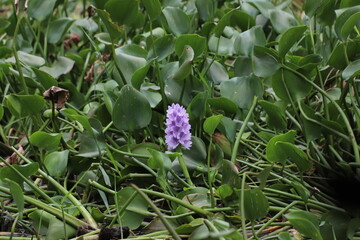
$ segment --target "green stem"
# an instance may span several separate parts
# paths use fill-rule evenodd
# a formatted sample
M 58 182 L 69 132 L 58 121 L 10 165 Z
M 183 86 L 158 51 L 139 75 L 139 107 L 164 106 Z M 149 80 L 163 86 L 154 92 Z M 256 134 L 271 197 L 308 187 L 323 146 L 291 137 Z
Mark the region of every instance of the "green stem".
M 237 136 L 233 149 L 231 158 L 231 162 L 234 163 L 236 162 L 236 158 L 238 151 L 239 146 L 241 138 L 246 128 L 252 114 L 257 104 L 257 96 L 254 96 L 253 102 L 249 111 L 237 135 Z
M 178 161 L 183 172 L 185 178 L 188 184 L 193 188 L 195 187 L 195 186 L 192 181 L 189 173 L 184 159 L 182 153 L 180 149 L 180 152 L 178 156 Z
M 175 240 L 181 240 L 181 239 L 172 226 L 168 221 L 157 207 L 147 195 L 135 185 L 133 184 L 129 185 L 136 190 L 148 203 L 153 209 L 165 226 L 169 232 Z
M 28 95 L 29 94 L 25 79 L 23 74 L 20 62 L 17 51 L 16 46 L 17 41 L 16 40 L 18 33 L 20 25 L 21 19 L 22 21 L 22 16 L 19 16 L 17 20 L 17 21 L 14 33 L 12 45 L 14 57 L 15 57 L 15 64 L 19 74 L 20 82 L 21 87 L 25 94 L 26 95 Z
M 64 219 L 68 224 L 77 228 L 79 227 L 83 227 L 87 225 L 88 224 L 67 213 L 62 214 L 64 213 L 61 210 L 51 206 L 48 204 L 33 198 L 26 195 L 24 195 L 24 201 L 37 207 L 38 208 L 42 209 L 60 219 Z M 11 192 L 8 188 L 0 186 L 0 191 L 9 194 L 11 194 Z
M 81 202 L 77 199 L 67 190 L 59 183 L 45 172 L 40 169 L 38 169 L 38 173 L 41 175 L 60 192 L 64 195 L 68 196 L 68 198 L 78 209 L 86 221 L 91 227 L 96 228 L 98 227 L 96 222 L 89 212 L 87 210 L 81 203 Z M 13 147 L 12 146 L 13 151 L 23 160 L 27 163 L 32 163 L 32 161 L 28 159 Z M 60 210 L 60 214 L 62 214 L 61 212 Z
M 290 71 L 299 76 L 304 80 L 311 85 L 322 94 L 328 98 L 330 102 L 334 105 L 340 114 L 343 119 L 347 129 L 349 137 L 351 140 L 352 145 L 356 162 L 360 164 L 360 157 L 358 145 L 351 126 L 349 121 L 345 114 L 341 108 L 336 101 L 334 101 L 330 95 L 325 91 L 305 76 L 302 74 L 285 65 L 282 67 Z

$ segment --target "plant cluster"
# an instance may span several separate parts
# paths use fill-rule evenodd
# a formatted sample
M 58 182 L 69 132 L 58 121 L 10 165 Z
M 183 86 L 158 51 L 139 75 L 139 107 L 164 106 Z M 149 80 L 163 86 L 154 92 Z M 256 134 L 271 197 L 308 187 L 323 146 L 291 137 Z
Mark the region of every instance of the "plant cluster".
M 360 104 L 359 80 L 360 70 L 360 6 L 358 0 L 127 0 L 0 0 L 0 239 L 221 239 L 277 239 L 281 240 L 302 239 L 326 240 L 360 239 L 360 199 L 357 193 L 360 186 L 360 154 L 359 150 Z

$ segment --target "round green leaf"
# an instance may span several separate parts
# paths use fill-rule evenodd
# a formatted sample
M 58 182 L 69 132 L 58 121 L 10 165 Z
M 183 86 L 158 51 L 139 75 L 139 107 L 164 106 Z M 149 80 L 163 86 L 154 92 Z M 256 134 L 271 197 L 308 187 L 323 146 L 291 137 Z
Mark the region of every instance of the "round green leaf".
M 346 40 L 348 36 L 353 29 L 354 25 L 359 21 L 360 16 L 359 12 L 360 10 L 360 6 L 356 6 L 350 8 L 345 11 L 337 18 L 334 26 L 337 36 L 342 40 Z
M 167 25 L 172 33 L 177 36 L 188 33 L 190 29 L 190 20 L 189 18 L 181 9 L 173 7 L 166 7 L 162 12 L 165 18 Z
M 136 70 L 146 66 L 147 62 L 146 61 L 147 52 L 144 49 L 137 45 L 133 44 L 129 44 L 122 47 L 118 48 L 115 50 L 116 56 L 116 58 L 120 66 L 122 72 L 124 76 L 127 83 L 131 83 L 131 79 Z
M 41 70 L 48 73 L 49 74 L 54 78 L 57 78 L 62 75 L 69 73 L 72 69 L 74 65 L 75 62 L 67 57 L 59 56 L 55 62 L 53 63 L 51 67 L 48 67 L 44 66 L 39 69 Z
M 165 36 L 164 36 L 157 39 L 155 41 L 152 46 L 151 46 L 147 56 L 147 59 L 152 59 L 157 57 L 158 62 L 163 60 L 174 52 L 174 37 L 170 34 Z
M 266 78 L 271 76 L 275 74 L 276 72 L 280 67 L 280 65 L 276 58 L 273 55 L 271 51 L 267 48 L 259 46 L 255 46 L 254 48 L 253 61 L 253 71 L 256 76 Z
M 220 86 L 220 90 L 221 96 L 225 97 L 229 99 L 235 103 L 241 108 L 250 108 L 254 96 L 259 96 L 257 97 L 262 98 L 263 94 L 263 88 L 261 80 L 257 77 L 253 75 L 245 77 L 236 77 L 226 81 L 222 82 Z
M 28 4 L 28 7 L 27 12 L 30 17 L 34 18 L 39 21 L 41 21 L 47 18 L 52 12 L 56 2 L 56 0 L 47 0 L 45 1 L 41 0 L 30 0 Z
M 275 143 L 275 147 L 276 147 L 278 151 L 282 152 L 281 155 L 282 157 L 286 156 L 287 159 L 292 162 L 295 163 L 301 173 L 309 170 L 312 168 L 312 164 L 309 160 L 307 155 L 293 144 L 288 142 L 284 142 L 278 141 Z
M 138 12 L 139 5 L 138 0 L 109 0 L 105 5 L 105 10 L 109 13 L 112 20 L 116 22 L 120 25 L 133 23 L 137 16 Z
M 146 97 L 138 91 L 129 85 L 125 85 L 121 90 L 118 98 L 115 103 L 112 115 L 114 125 L 120 130 L 131 131 L 145 127 L 150 123 L 152 117 L 152 113 L 150 105 Z
M 220 63 L 216 61 L 212 61 L 211 59 L 207 58 L 204 65 L 204 69 L 208 69 L 208 71 L 206 73 L 207 78 L 208 78 L 213 81 L 213 82 L 218 84 L 229 79 L 229 76 L 227 71 L 225 67 Z
M 148 205 L 147 201 L 141 196 L 137 194 L 130 203 L 130 204 L 126 206 L 126 210 L 124 212 L 120 217 L 121 219 L 121 223 L 125 226 L 129 227 L 131 229 L 137 229 L 141 224 L 145 216 L 137 212 L 136 210 L 141 210 L 146 213 L 148 206 Z M 124 205 L 136 191 L 132 188 L 130 187 L 126 187 L 117 192 L 116 194 L 118 205 L 118 210 L 120 210 L 120 208 L 124 207 Z
M 237 54 L 243 55 L 245 56 L 249 56 L 253 53 L 254 46 L 265 46 L 266 42 L 266 37 L 263 31 L 261 26 L 256 26 L 252 28 L 239 34 L 236 38 L 234 44 L 234 48 Z
M 14 95 L 8 95 L 4 98 L 6 98 L 6 106 L 10 111 L 13 115 L 18 116 L 25 117 L 23 116 L 34 115 L 39 114 L 39 113 L 45 106 L 45 101 L 43 97 L 38 95 L 18 95 L 12 94 Z
M 290 96 L 294 102 L 295 101 L 306 96 L 311 92 L 312 88 L 312 86 L 300 77 L 289 71 L 284 69 L 281 69 L 272 77 L 271 84 L 277 96 L 281 98 L 281 99 L 285 101 L 290 102 Z
M 245 215 L 246 219 L 247 219 L 251 221 L 265 217 L 268 212 L 269 208 L 269 204 L 267 199 L 260 189 L 245 189 L 244 192 L 244 199 Z
M 212 116 L 208 118 L 205 120 L 203 125 L 204 131 L 210 135 L 214 134 L 214 132 L 216 128 L 220 122 L 223 116 L 224 115 L 215 115 L 217 116 Z
M 279 41 L 279 55 L 280 57 L 284 57 L 286 54 L 296 42 L 298 42 L 303 35 L 307 28 L 307 26 L 303 25 L 304 26 L 299 26 L 291 27 L 281 34 Z
M 44 160 L 44 164 L 50 175 L 54 177 L 59 177 L 63 176 L 67 168 L 68 160 L 69 150 L 64 150 L 66 151 L 54 152 L 53 152 L 47 155 L 46 156 Z
M 40 83 L 44 89 L 45 91 L 53 86 L 57 86 L 58 84 L 58 83 L 54 77 L 53 77 L 48 73 L 39 69 L 35 68 L 31 69 L 33 70 L 35 74 L 37 79 Z
M 360 74 L 360 59 L 350 63 L 344 70 L 342 74 L 342 77 L 346 80 L 347 80 L 356 76 Z
M 294 227 L 297 230 L 302 234 L 314 240 L 323 240 L 323 239 L 320 233 L 319 226 L 319 222 L 315 214 L 299 210 L 297 211 L 293 211 L 285 215 L 285 216 L 290 222 Z
M 206 39 L 203 37 L 199 35 L 195 34 L 184 34 L 180 36 L 179 36 L 176 41 L 175 44 L 175 51 L 178 56 L 180 56 L 182 53 L 185 46 L 191 46 L 191 47 L 194 51 L 194 58 L 195 58 L 200 55 L 200 54 L 206 50 Z
M 142 0 L 142 2 L 151 19 L 154 20 L 161 15 L 161 4 L 159 0 Z
M 287 125 L 287 123 L 285 117 L 284 111 L 279 107 L 273 103 L 263 100 L 259 100 L 258 102 L 268 115 L 267 119 L 267 123 L 270 128 L 273 128 L 279 131 L 286 129 Z
M 294 16 L 287 12 L 283 11 L 279 9 L 271 9 L 270 11 L 269 9 L 270 16 L 270 20 L 276 32 L 281 33 L 294 26 L 298 25 L 298 24 Z
M 267 145 L 266 150 L 266 157 L 268 161 L 273 162 L 279 162 L 283 164 L 285 163 L 287 157 L 285 153 L 281 150 L 280 146 L 275 143 L 280 142 L 278 141 L 285 142 L 293 143 L 295 139 L 296 131 L 292 130 L 288 132 L 287 133 L 275 136 L 271 138 Z
M 207 101 L 213 109 L 220 110 L 224 111 L 225 114 L 230 116 L 236 114 L 238 108 L 236 104 L 227 98 L 223 97 L 214 97 L 216 98 L 207 99 Z
M 37 147 L 42 148 L 48 150 L 48 151 L 53 150 L 59 147 L 60 142 L 62 135 L 63 134 L 55 133 L 48 133 L 40 131 L 37 131 L 32 134 L 29 139 L 31 144 Z
M 47 37 L 48 39 L 48 43 L 56 44 L 64 35 L 68 30 L 72 24 L 75 20 L 71 18 L 66 18 L 68 17 L 64 18 L 59 18 L 55 20 L 50 23 L 49 29 Z

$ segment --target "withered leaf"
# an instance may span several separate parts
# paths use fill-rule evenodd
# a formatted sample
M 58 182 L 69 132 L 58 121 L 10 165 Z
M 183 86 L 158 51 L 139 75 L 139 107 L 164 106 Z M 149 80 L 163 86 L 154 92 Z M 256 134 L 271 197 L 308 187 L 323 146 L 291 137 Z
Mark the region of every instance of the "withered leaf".
M 55 86 L 53 86 L 47 90 L 43 93 L 43 97 L 47 100 L 49 100 L 55 103 L 56 103 L 56 109 L 59 110 L 64 107 L 66 101 L 68 100 L 69 96 L 69 92 L 68 90 Z

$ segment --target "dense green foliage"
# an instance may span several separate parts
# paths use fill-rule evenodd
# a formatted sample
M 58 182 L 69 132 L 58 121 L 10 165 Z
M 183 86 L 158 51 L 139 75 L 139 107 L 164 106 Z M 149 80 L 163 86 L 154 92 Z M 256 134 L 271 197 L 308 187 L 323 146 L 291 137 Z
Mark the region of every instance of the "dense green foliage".
M 359 85 L 360 65 L 360 6 L 358 0 L 307 0 L 303 1 L 253 0 L 24 0 L 14 1 L 0 0 L 0 233 L 0 239 L 63 239 L 106 239 L 117 238 L 146 239 L 306 239 L 323 240 L 360 239 L 360 199 L 357 193 L 360 186 L 360 131 L 360 98 Z M 190 119 L 192 138 L 192 148 L 167 151 L 165 140 L 165 119 L 167 107 L 175 102 L 185 107 Z

